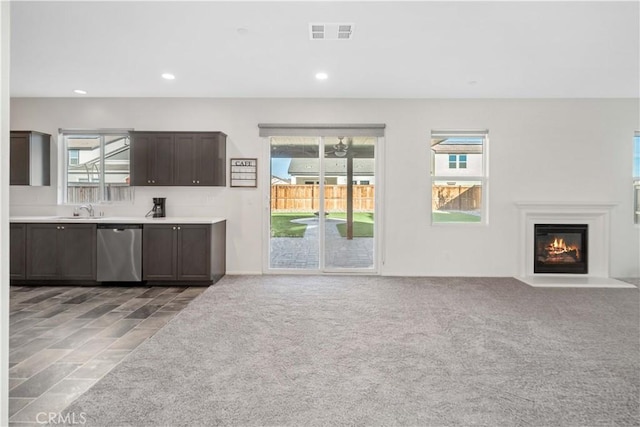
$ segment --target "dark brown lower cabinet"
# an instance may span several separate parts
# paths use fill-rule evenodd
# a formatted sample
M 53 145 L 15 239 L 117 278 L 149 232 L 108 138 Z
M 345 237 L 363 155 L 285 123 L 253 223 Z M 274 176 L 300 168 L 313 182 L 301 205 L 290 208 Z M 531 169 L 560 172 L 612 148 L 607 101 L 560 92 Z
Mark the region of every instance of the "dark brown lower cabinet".
M 26 224 L 12 223 L 10 226 L 10 279 L 24 280 L 26 276 L 26 264 L 25 255 L 26 247 L 25 249 L 26 241 Z
M 65 280 L 81 282 L 95 282 L 97 262 L 96 255 L 97 228 L 95 223 L 11 223 L 10 228 L 10 279 L 22 281 L 56 281 Z M 144 224 L 143 229 L 143 280 L 192 283 L 201 282 L 214 283 L 225 275 L 226 220 L 212 224 Z
M 33 223 L 26 225 L 26 280 L 85 280 L 90 281 L 96 279 L 96 224 L 45 224 Z
M 211 225 L 178 225 L 177 258 L 177 280 L 211 280 Z
M 175 280 L 177 275 L 177 248 L 176 244 L 177 238 L 177 225 L 143 225 L 143 280 Z
M 216 224 L 145 224 L 143 230 L 143 279 L 150 281 L 183 281 L 188 282 L 205 281 L 209 282 L 217 280 L 225 274 L 225 243 L 226 225 L 224 221 Z

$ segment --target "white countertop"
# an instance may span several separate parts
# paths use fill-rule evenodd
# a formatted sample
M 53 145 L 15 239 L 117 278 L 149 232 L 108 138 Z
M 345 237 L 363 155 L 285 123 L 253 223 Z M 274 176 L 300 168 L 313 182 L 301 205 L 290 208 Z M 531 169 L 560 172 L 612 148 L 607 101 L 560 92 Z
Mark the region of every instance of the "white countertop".
M 93 218 L 85 217 L 45 216 L 17 216 L 9 218 L 11 223 L 74 223 L 131 224 L 213 224 L 227 220 L 225 218 L 205 217 L 167 217 L 163 218 L 141 217 L 126 217 L 116 216 L 94 217 Z

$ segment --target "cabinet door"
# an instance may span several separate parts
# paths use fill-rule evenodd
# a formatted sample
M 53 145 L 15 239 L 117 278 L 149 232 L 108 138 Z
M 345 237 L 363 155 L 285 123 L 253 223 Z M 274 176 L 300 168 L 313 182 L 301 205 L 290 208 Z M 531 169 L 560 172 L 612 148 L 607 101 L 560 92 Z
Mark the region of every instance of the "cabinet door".
M 199 137 L 194 134 L 176 134 L 175 139 L 175 155 L 174 159 L 175 163 L 175 177 L 174 181 L 175 185 L 188 186 L 197 185 L 196 180 L 197 172 L 195 168 L 195 160 L 198 156 Z
M 10 135 L 10 185 L 50 186 L 50 135 L 33 131 L 13 131 Z
M 14 133 L 12 131 L 10 138 L 10 185 L 29 185 L 29 168 L 30 164 L 29 145 L 29 133 L 18 132 Z
M 152 176 L 152 181 L 151 185 L 163 185 L 165 186 L 174 184 L 174 138 L 172 134 L 155 134 L 155 140 L 153 145 L 154 150 L 150 167 L 153 171 Z
M 194 159 L 195 169 L 197 172 L 197 184 L 202 185 L 213 186 L 218 185 L 220 171 L 219 158 L 219 138 L 217 134 L 201 134 L 198 139 L 198 156 Z
M 144 225 L 143 230 L 143 280 L 175 280 L 177 273 L 176 265 L 177 255 L 177 247 L 176 243 L 177 235 L 177 226 L 173 225 Z
M 26 280 L 48 280 L 60 278 L 59 263 L 59 253 L 58 236 L 60 233 L 60 225 L 52 224 L 27 224 L 26 235 Z
M 132 143 L 131 158 L 131 185 L 138 186 L 167 185 L 173 185 L 173 173 L 174 141 L 172 133 L 141 133 L 131 132 Z
M 131 182 L 130 180 L 132 186 L 139 186 L 150 185 L 151 177 L 149 167 L 150 150 L 152 150 L 153 136 L 149 134 L 139 133 L 131 133 L 131 160 L 130 158 Z
M 178 261 L 177 270 L 177 280 L 211 280 L 211 225 L 178 225 L 177 257 Z
M 10 279 L 26 279 L 26 262 L 25 258 L 26 252 L 26 224 L 10 224 Z
M 226 186 L 226 170 L 227 165 L 226 152 L 226 135 L 222 133 L 218 133 L 218 140 L 216 146 L 216 164 L 214 181 L 213 185 L 218 186 Z
M 59 237 L 60 257 L 60 268 L 62 278 L 72 280 L 96 280 L 96 224 L 61 224 L 61 232 Z
M 196 170 L 198 171 L 199 181 L 201 185 L 218 186 L 226 186 L 226 135 L 220 132 L 216 132 L 209 134 L 202 134 L 200 141 L 200 153 L 196 160 Z

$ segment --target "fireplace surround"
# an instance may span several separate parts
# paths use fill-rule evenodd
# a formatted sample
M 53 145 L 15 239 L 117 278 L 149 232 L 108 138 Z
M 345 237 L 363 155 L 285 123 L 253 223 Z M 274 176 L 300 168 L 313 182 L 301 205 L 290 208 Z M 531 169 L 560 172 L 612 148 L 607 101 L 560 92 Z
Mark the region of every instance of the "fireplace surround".
M 610 278 L 610 223 L 611 211 L 618 204 L 607 202 L 515 202 L 519 220 L 519 237 L 514 248 L 519 254 L 518 279 L 534 287 L 635 287 L 630 284 Z M 535 264 L 535 224 L 558 225 L 587 225 L 588 231 L 584 238 L 585 243 L 588 250 L 586 256 L 586 271 L 566 273 L 536 271 Z

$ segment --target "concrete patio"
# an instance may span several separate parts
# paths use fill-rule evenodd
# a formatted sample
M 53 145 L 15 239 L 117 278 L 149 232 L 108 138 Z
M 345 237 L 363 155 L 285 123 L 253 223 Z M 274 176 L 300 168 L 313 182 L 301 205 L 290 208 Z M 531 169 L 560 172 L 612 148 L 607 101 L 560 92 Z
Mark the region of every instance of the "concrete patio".
M 308 225 L 302 238 L 280 237 L 271 237 L 270 242 L 270 267 L 284 269 L 304 269 L 319 270 L 319 223 L 318 218 L 303 218 L 292 221 Z M 339 219 L 325 219 L 325 269 L 372 269 L 374 265 L 374 238 L 355 238 L 351 240 L 341 237 L 336 225 L 346 221 Z

